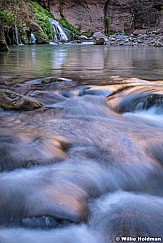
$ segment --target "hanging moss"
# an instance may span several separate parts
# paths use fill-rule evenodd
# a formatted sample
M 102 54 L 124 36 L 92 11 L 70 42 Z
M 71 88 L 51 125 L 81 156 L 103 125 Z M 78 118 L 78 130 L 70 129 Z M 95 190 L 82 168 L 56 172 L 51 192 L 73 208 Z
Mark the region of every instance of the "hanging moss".
M 48 43 L 48 39 L 53 41 L 54 36 L 54 32 L 53 27 L 49 19 L 50 18 L 56 19 L 48 10 L 39 5 L 39 3 L 33 0 L 25 1 L 27 0 L 0 0 L 0 23 L 2 24 L 4 31 L 6 40 L 9 45 L 12 44 L 8 33 L 11 28 L 17 28 L 21 37 L 21 39 L 24 44 L 28 44 L 29 42 L 28 35 L 27 37 L 26 29 L 30 28 L 31 23 L 36 22 L 41 27 L 40 31 L 33 31 L 34 35 L 39 39 L 40 38 L 47 41 Z M 61 24 L 64 27 L 69 30 L 76 35 L 80 35 L 80 29 L 78 29 L 71 25 L 67 20 L 68 19 L 63 18 L 62 20 L 58 20 Z
M 4 24 L 5 25 L 9 25 L 16 22 L 16 17 L 12 12 L 5 10 L 0 10 L 0 22 Z
M 62 18 L 64 19 L 58 20 L 63 27 L 69 30 L 74 33 L 74 34 L 79 35 L 81 34 L 80 30 L 77 28 L 76 28 L 70 24 L 67 20 L 68 19 Z
M 54 16 L 47 10 L 40 6 L 37 2 L 31 1 L 30 0 L 30 5 L 33 12 L 35 16 L 36 20 L 36 21 L 41 27 L 44 33 L 44 37 L 49 39 L 53 39 L 53 27 L 49 20 L 49 18 L 54 18 Z

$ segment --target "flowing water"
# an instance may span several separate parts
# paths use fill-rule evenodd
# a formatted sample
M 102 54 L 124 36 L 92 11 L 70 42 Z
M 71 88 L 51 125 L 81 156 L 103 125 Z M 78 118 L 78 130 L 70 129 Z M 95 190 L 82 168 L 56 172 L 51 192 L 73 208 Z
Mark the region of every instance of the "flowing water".
M 57 21 L 53 19 L 49 19 L 53 27 L 54 33 L 54 42 L 67 41 L 68 41 L 68 38 L 65 33 L 63 29 L 61 24 Z
M 151 242 L 161 242 L 163 235 L 163 191 L 162 187 L 163 179 L 163 57 L 163 50 L 158 48 L 130 47 L 118 47 L 66 44 L 53 46 L 29 46 L 13 47 L 9 53 L 0 54 L 0 100 L 1 104 L 0 115 L 0 243 L 75 243 L 105 243 L 120 242 L 126 240 L 132 242 L 140 242 L 141 237 Z M 4 102 L 10 102 L 14 108 L 22 104 L 19 95 L 37 101 L 40 105 L 38 109 L 30 110 L 14 110 Z M 11 108 L 6 111 L 6 106 Z

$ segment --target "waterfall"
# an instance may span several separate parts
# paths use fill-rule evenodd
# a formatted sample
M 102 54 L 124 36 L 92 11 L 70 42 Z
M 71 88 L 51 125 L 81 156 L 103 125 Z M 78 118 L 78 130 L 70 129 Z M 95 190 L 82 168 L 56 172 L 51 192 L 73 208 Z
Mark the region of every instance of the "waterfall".
M 16 44 L 19 45 L 18 30 L 16 24 L 15 27 L 15 34 L 16 40 Z
M 35 36 L 32 32 L 31 34 L 31 43 L 34 44 L 36 40 Z
M 68 38 L 63 29 L 61 25 L 58 21 L 55 20 L 50 18 L 50 21 L 53 27 L 54 31 L 54 37 L 53 41 L 55 42 L 64 41 L 68 41 Z
M 15 34 L 16 44 L 18 45 L 22 45 L 21 38 L 20 38 L 18 29 L 16 25 L 15 26 Z

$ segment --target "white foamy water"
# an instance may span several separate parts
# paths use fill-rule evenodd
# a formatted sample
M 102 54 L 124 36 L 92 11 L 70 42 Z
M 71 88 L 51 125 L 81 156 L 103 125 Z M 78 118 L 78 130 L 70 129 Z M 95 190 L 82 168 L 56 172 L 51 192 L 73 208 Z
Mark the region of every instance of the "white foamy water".
M 49 230 L 36 230 L 21 228 L 11 228 L 7 229 L 3 228 L 0 228 L 0 242 L 3 243 L 37 243 L 35 242 L 42 243 L 76 243 L 90 243 L 88 242 L 97 243 L 102 243 L 104 242 L 102 238 L 99 238 L 98 233 L 94 231 L 92 231 L 85 225 L 80 225 L 78 226 L 71 226 L 66 228 Z
M 135 118 L 139 118 L 146 122 L 150 125 L 151 125 L 163 128 L 163 112 L 160 112 L 160 109 L 157 107 L 153 107 L 147 110 L 138 111 L 132 112 L 127 112 L 123 114 L 126 117 Z
M 163 116 L 158 108 L 121 114 L 125 111 L 133 111 L 144 99 L 152 104 L 156 104 L 161 98 L 163 90 L 161 81 L 155 82 L 144 82 L 140 80 L 122 80 L 116 76 L 113 80 L 109 80 L 111 75 L 148 76 L 159 79 L 162 73 L 162 56 L 160 50 L 156 53 L 156 49 L 134 49 L 108 46 L 80 45 L 50 45 L 43 47 L 36 46 L 20 49 L 14 48 L 0 61 L 1 69 L 1 75 L 15 77 L 12 88 L 17 93 L 24 94 L 39 101 L 43 104 L 43 108 L 33 111 L 0 111 L 0 168 L 1 172 L 0 181 L 0 243 L 115 243 L 115 237 L 119 235 L 136 236 L 158 236 L 163 237 L 163 210 L 162 195 L 163 173 L 162 169 L 163 153 L 163 133 L 162 124 Z M 1 83 L 8 89 L 9 78 Z M 151 60 L 158 65 L 151 69 Z M 144 74 L 144 62 L 148 75 Z M 54 77 L 40 80 L 40 77 Z M 31 76 L 36 81 L 29 81 Z M 152 93 L 158 94 L 151 98 Z

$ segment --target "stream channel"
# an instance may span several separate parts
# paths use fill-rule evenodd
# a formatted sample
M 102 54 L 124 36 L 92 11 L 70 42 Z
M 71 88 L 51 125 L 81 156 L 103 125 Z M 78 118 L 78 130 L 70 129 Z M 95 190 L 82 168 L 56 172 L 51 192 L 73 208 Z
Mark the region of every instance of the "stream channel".
M 139 242 L 143 239 L 153 242 L 161 242 L 163 235 L 163 95 L 163 49 L 150 47 L 123 47 L 97 46 L 86 43 L 84 44 L 68 44 L 37 46 L 38 45 L 28 46 L 11 47 L 10 53 L 0 53 L 0 93 L 16 104 L 19 100 L 15 98 L 18 94 L 38 102 L 41 106 L 36 109 L 5 109 L 1 96 L 0 121 L 0 243 L 111 243 L 123 241 L 123 236 L 129 242 Z

